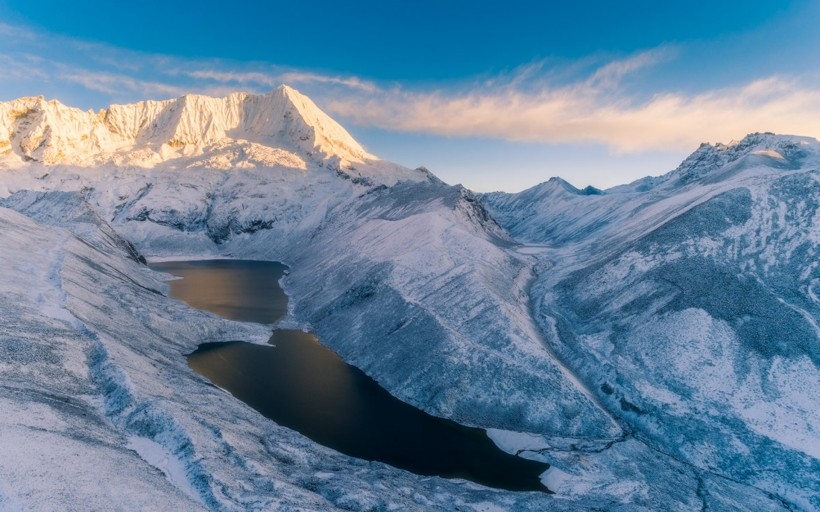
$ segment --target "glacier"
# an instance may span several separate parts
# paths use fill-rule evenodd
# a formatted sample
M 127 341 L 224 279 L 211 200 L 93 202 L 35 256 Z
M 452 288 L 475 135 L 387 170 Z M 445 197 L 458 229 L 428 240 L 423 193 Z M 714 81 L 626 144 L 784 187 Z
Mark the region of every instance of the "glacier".
M 48 509 L 58 502 L 83 508 L 257 510 L 571 510 L 812 510 L 820 508 L 818 325 L 817 216 L 819 143 L 807 138 L 756 133 L 729 145 L 703 145 L 675 171 L 605 191 L 576 188 L 557 178 L 518 194 L 479 194 L 443 183 L 425 169 L 408 169 L 368 154 L 342 127 L 296 90 L 283 86 L 266 95 L 194 96 L 86 112 L 37 97 L 0 103 L 0 223 L 2 227 L 2 368 L 3 404 L 0 509 Z M 432 414 L 488 429 L 493 440 L 505 450 L 551 464 L 541 480 L 556 494 L 506 492 L 463 481 L 424 477 L 338 454 L 269 421 L 189 369 L 183 357 L 203 341 L 267 341 L 270 328 L 218 318 L 168 299 L 164 275 L 148 270 L 144 260 L 219 257 L 282 261 L 292 269 L 282 283 L 291 300 L 282 327 L 311 329 L 327 345 L 399 398 Z

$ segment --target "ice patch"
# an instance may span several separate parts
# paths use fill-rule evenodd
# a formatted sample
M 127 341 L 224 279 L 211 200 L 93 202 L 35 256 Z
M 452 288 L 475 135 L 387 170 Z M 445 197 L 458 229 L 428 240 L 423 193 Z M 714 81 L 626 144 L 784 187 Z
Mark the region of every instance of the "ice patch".
M 204 504 L 197 490 L 193 487 L 188 479 L 186 469 L 182 462 L 172 455 L 161 445 L 147 438 L 136 436 L 129 436 L 127 446 L 138 453 L 140 457 L 154 467 L 163 472 L 168 480 L 177 488 L 193 499 Z
M 561 494 L 561 490 L 574 478 L 573 475 L 564 472 L 552 465 L 548 470 L 541 475 L 540 480 L 546 487 L 557 494 Z
M 535 451 L 545 449 L 551 446 L 543 436 L 536 434 L 516 432 L 491 428 L 486 430 L 487 435 L 500 449 L 512 454 L 517 454 L 523 451 Z

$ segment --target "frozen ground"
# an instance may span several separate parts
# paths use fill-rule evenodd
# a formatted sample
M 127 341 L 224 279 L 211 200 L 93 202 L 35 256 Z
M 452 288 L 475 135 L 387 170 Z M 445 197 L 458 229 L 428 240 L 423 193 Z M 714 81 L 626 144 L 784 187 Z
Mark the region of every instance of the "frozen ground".
M 7 243 L 0 246 L 4 316 L 0 384 L 7 388 L 2 440 L 0 507 L 46 509 L 57 501 L 127 509 L 208 508 L 222 510 L 270 509 L 611 510 L 818 509 L 817 414 L 817 318 L 814 212 L 817 142 L 766 136 L 743 147 L 702 147 L 674 173 L 609 191 L 578 191 L 557 179 L 524 194 L 476 196 L 463 188 L 447 186 L 425 171 L 404 169 L 369 156 L 339 126 L 291 88 L 262 97 L 235 95 L 222 100 L 193 97 L 85 113 L 34 98 L 1 105 L 0 214 Z M 500 446 L 552 464 L 543 479 L 557 494 L 503 492 L 463 482 L 422 477 L 339 455 L 263 418 L 188 369 L 183 356 L 203 341 L 267 339 L 264 328 L 214 318 L 167 299 L 161 277 L 139 264 L 140 256 L 159 258 L 197 256 L 283 260 L 292 270 L 283 283 L 292 300 L 286 325 L 312 328 L 324 343 L 372 376 L 393 394 L 432 413 L 491 429 Z M 24 456 L 17 441 L 30 431 L 41 437 Z

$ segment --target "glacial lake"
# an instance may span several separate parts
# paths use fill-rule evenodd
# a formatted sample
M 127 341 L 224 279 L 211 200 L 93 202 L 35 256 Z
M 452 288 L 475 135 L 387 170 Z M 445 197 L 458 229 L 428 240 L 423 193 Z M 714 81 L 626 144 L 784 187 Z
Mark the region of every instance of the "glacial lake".
M 243 342 L 205 343 L 187 357 L 190 367 L 278 424 L 291 428 L 319 443 L 351 456 L 367 460 L 380 461 L 417 474 L 466 479 L 491 487 L 517 491 L 547 491 L 538 478 L 550 465 L 511 455 L 499 449 L 481 429 L 468 427 L 430 415 L 395 398 L 359 369 L 347 364 L 334 352 L 320 344 L 313 334 L 300 331 L 275 329 L 267 346 Z M 152 269 L 183 277 L 169 282 L 171 296 L 193 306 L 231 319 L 268 324 L 276 322 L 287 313 L 287 297 L 277 283 L 288 268 L 280 263 L 238 260 L 206 260 L 153 263 Z

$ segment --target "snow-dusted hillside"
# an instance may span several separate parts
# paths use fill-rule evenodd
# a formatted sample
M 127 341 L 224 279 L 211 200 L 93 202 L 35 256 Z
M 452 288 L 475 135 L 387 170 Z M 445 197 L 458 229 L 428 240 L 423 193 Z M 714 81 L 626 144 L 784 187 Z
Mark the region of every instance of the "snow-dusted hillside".
M 533 285 L 531 297 L 536 318 L 550 345 L 633 435 L 659 450 L 692 465 L 765 490 L 802 509 L 820 509 L 820 409 L 816 397 L 820 395 L 820 305 L 816 290 L 820 277 L 818 254 L 820 245 L 820 144 L 812 139 L 755 133 L 732 145 L 703 145 L 672 173 L 594 194 L 584 194 L 555 179 L 519 194 L 492 194 L 482 197 L 490 212 L 512 233 L 532 244 L 539 244 L 543 271 Z
M 0 282 L 10 317 L 27 319 L 8 326 L 6 336 L 22 340 L 42 310 L 65 320 L 74 344 L 71 362 L 38 351 L 30 356 L 39 366 L 20 373 L 7 366 L 1 378 L 26 390 L 21 405 L 40 392 L 70 397 L 77 393 L 51 390 L 45 375 L 72 370 L 78 375 L 87 419 L 102 429 L 84 440 L 90 447 L 107 438 L 98 455 L 113 465 L 123 451 L 140 468 L 167 466 L 166 499 L 228 510 L 295 507 L 387 510 L 392 508 L 493 510 L 592 509 L 778 509 L 785 503 L 811 509 L 812 478 L 801 487 L 787 482 L 816 466 L 816 456 L 786 444 L 776 426 L 726 408 L 691 425 L 680 424 L 702 402 L 695 392 L 677 397 L 682 405 L 638 415 L 674 382 L 641 358 L 625 366 L 596 349 L 593 341 L 645 328 L 644 339 L 698 332 L 696 328 L 679 329 L 675 313 L 694 327 L 704 314 L 735 329 L 728 319 L 696 301 L 631 317 L 631 301 L 617 294 L 650 289 L 654 274 L 637 272 L 600 290 L 591 276 L 630 251 L 684 251 L 691 230 L 722 234 L 720 218 L 677 223 L 683 212 L 715 200 L 746 205 L 746 199 L 719 195 L 738 179 L 770 184 L 776 172 L 801 176 L 816 147 L 700 148 L 704 154 L 663 179 L 650 180 L 601 194 L 556 181 L 536 192 L 478 197 L 461 187 L 450 187 L 425 171 L 407 169 L 370 156 L 343 129 L 298 92 L 284 86 L 265 97 L 236 94 L 223 99 L 188 96 L 175 100 L 112 107 L 99 113 L 86 113 L 34 97 L 0 105 L 0 210 L 15 241 L 41 233 L 30 248 L 0 247 L 13 279 Z M 553 464 L 544 479 L 557 496 L 490 491 L 470 484 L 421 477 L 334 454 L 268 421 L 189 371 L 183 358 L 198 342 L 233 339 L 264 340 L 260 328 L 215 319 L 166 299 L 158 276 L 139 265 L 140 257 L 239 257 L 284 261 L 292 270 L 283 283 L 291 299 L 286 325 L 309 327 L 329 346 L 384 385 L 391 393 L 431 413 L 491 429 L 498 444 Z M 48 504 L 50 494 L 5 463 L 0 469 L 24 488 L 0 487 L 0 504 Z M 749 429 L 747 456 L 727 445 L 716 463 L 694 456 L 705 441 L 727 439 L 734 422 Z M 758 440 L 770 440 L 778 457 L 784 455 L 791 472 L 772 477 L 764 460 L 743 474 L 744 457 L 758 457 Z M 752 405 L 770 415 L 806 409 L 805 404 L 753 399 L 755 388 L 741 385 Z M 801 318 L 818 318 L 815 310 L 783 293 L 765 304 L 802 307 Z M 28 273 L 12 264 L 34 254 L 46 270 Z M 65 423 L 64 413 L 46 404 L 48 430 Z M 712 385 L 711 406 L 736 405 Z M 87 488 L 68 494 L 79 503 L 87 493 L 102 502 L 110 498 Z M 789 375 L 804 361 L 799 357 L 776 363 Z M 75 467 L 62 458 L 54 463 L 54 478 Z M 25 415 L 15 416 L 4 429 L 25 429 Z M 724 258 L 712 242 L 703 258 Z M 136 474 L 133 494 L 150 482 Z M 84 462 L 79 465 L 91 479 L 98 468 Z M 802 230 L 778 210 L 778 222 Z M 729 212 L 731 227 L 747 217 Z M 765 200 L 756 219 L 765 219 Z
M 241 339 L 265 343 L 270 333 L 264 326 L 222 320 L 166 298 L 161 276 L 140 265 L 122 243 L 93 230 L 87 211 L 77 194 L 54 193 L 39 200 L 63 204 L 61 224 L 75 226 L 86 234 L 78 238 L 65 229 L 43 225 L 6 208 L 0 208 L 0 226 L 5 242 L 0 249 L 0 260 L 5 276 L 0 283 L 0 303 L 4 320 L 0 328 L 0 408 L 0 510 L 366 510 L 453 510 L 459 507 L 480 511 L 496 502 L 521 510 L 544 510 L 553 500 L 544 493 L 508 493 L 464 482 L 419 477 L 379 463 L 370 463 L 338 454 L 268 420 L 189 369 L 184 354 L 192 352 L 200 342 Z

